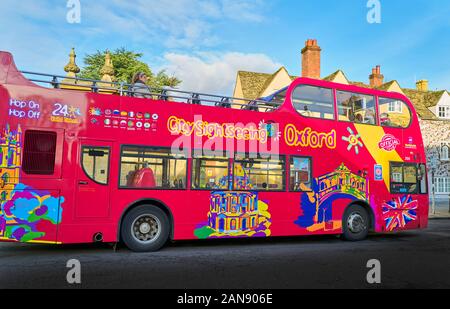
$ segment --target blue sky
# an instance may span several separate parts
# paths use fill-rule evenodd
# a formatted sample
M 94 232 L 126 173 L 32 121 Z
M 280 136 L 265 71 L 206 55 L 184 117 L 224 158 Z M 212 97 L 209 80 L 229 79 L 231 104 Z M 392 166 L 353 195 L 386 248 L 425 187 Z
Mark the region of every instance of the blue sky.
M 164 68 L 171 74 L 177 75 L 184 81 L 183 88 L 198 91 L 207 91 L 231 93 L 237 70 L 251 70 L 272 73 L 283 64 L 293 76 L 301 73 L 300 52 L 306 39 L 316 38 L 322 48 L 322 77 L 342 68 L 350 80 L 367 82 L 372 67 L 379 64 L 387 80 L 397 79 L 403 87 L 413 87 L 416 79 L 429 79 L 431 89 L 450 89 L 450 1 L 440 0 L 381 0 L 381 24 L 371 24 L 367 23 L 367 0 L 128 0 L 81 0 L 81 24 L 69 24 L 66 19 L 67 11 L 67 0 L 0 0 L 0 50 L 7 50 L 13 53 L 20 69 L 62 74 L 71 47 L 75 47 L 78 55 L 78 63 L 81 67 L 84 54 L 100 50 L 124 47 L 145 53 L 144 59 L 155 71 Z

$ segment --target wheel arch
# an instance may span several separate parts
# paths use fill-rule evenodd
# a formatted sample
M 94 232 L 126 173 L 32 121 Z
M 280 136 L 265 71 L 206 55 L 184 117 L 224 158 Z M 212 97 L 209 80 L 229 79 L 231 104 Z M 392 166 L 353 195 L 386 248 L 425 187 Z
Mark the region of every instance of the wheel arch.
M 370 229 L 372 232 L 375 228 L 375 216 L 374 212 L 372 208 L 367 201 L 362 200 L 358 200 L 351 203 L 346 207 L 345 212 L 350 206 L 355 205 L 360 206 L 364 208 L 367 212 L 369 216 L 370 224 Z
M 121 236 L 121 232 L 123 221 L 126 216 L 131 210 L 143 205 L 154 206 L 160 208 L 168 217 L 170 225 L 170 232 L 169 237 L 172 241 L 174 237 L 174 221 L 172 212 L 168 206 L 160 200 L 152 198 L 144 198 L 133 202 L 126 207 L 122 212 L 119 221 L 117 233 L 117 237 L 118 241 L 122 241 Z

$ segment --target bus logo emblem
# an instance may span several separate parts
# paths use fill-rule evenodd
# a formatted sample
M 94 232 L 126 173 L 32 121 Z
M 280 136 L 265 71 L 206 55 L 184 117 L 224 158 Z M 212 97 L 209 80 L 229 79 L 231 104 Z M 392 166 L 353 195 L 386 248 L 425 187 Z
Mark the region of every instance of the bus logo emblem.
M 396 150 L 397 146 L 400 144 L 400 140 L 398 139 L 394 136 L 390 134 L 387 134 L 383 136 L 382 140 L 378 143 L 379 148 L 389 152 Z

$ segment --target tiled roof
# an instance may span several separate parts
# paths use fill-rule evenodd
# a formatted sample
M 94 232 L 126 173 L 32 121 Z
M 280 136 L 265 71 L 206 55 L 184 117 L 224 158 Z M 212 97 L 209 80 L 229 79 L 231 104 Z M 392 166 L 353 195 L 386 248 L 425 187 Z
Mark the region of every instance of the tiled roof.
M 272 74 L 251 72 L 245 71 L 238 71 L 238 75 L 240 79 L 244 98 L 251 100 L 259 98 L 267 87 L 269 86 L 279 72 L 283 70 L 287 70 L 283 67 L 282 67 Z M 298 76 L 289 75 L 289 76 L 293 82 Z
M 350 83 L 349 81 L 350 85 L 352 85 L 365 88 L 371 88 L 371 86 L 362 82 L 360 82 L 350 81 Z
M 345 73 L 341 70 L 337 70 L 337 71 L 323 78 L 324 81 L 333 81 L 339 73 L 343 74 L 345 77 Z
M 417 112 L 421 119 L 427 119 L 434 120 L 438 119 L 428 108 L 436 106 L 445 91 L 428 91 L 426 92 L 413 89 L 403 89 L 406 96 L 410 99 L 414 106 Z
M 243 71 L 239 71 L 238 76 L 240 79 L 243 93 L 243 97 L 250 100 L 257 99 L 267 81 L 272 78 L 273 74 L 260 73 Z
M 392 85 L 396 83 L 398 84 L 399 83 L 395 80 L 392 80 L 392 81 L 385 83 L 378 87 L 375 88 L 378 90 L 387 91 Z
M 275 78 L 279 72 L 280 73 L 282 70 L 286 70 L 287 73 L 287 70 L 283 67 L 282 67 L 279 69 L 266 80 L 259 93 L 258 94 L 258 98 L 262 96 L 263 93 L 269 86 Z
M 403 91 L 413 104 L 420 118 L 426 120 L 439 120 L 439 118 L 430 111 L 428 108 L 436 106 L 445 91 L 430 91 L 424 92 L 413 89 L 402 88 Z M 268 87 L 275 77 L 284 67 L 283 67 L 273 74 L 239 71 L 238 74 L 241 80 L 243 95 L 245 99 L 255 99 L 259 97 L 264 90 Z M 395 80 L 393 80 L 385 83 L 375 89 L 387 91 L 394 83 L 399 83 Z M 369 85 L 363 82 L 351 81 L 349 83 L 356 86 L 366 88 L 373 88 Z M 345 75 L 341 70 L 339 70 L 322 79 L 328 81 L 332 81 L 337 75 L 340 72 Z M 290 76 L 293 81 L 298 77 L 296 76 Z

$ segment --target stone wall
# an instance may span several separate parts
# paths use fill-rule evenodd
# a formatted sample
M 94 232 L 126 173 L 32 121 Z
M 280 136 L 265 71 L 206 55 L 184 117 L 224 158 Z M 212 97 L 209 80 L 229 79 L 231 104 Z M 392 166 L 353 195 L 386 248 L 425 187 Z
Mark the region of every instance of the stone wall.
M 428 168 L 430 168 L 431 164 L 431 160 L 434 158 L 440 159 L 440 149 L 444 143 L 450 146 L 450 121 L 440 120 L 420 120 L 420 124 L 425 145 L 427 158 Z M 450 177 L 450 161 L 445 161 L 443 162 L 438 160 L 439 164 L 435 172 L 435 177 Z M 444 198 L 448 198 L 448 196 L 441 196 Z M 429 178 L 431 182 L 431 174 Z

